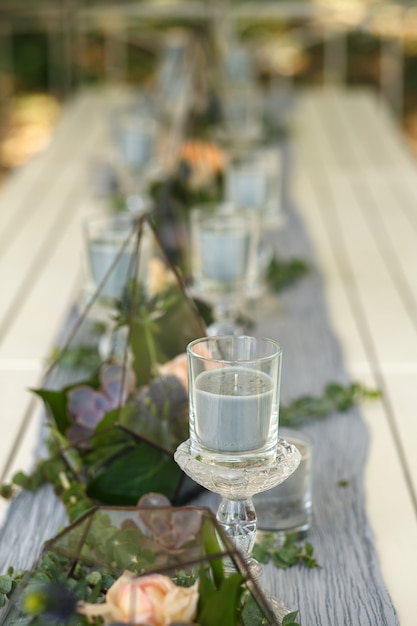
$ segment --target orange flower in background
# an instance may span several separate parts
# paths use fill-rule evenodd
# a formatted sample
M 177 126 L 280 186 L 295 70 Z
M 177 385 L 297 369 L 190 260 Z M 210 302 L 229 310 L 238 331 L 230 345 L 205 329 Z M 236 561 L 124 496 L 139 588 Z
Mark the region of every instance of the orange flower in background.
M 226 154 L 220 147 L 213 143 L 196 140 L 188 140 L 183 143 L 180 149 L 180 159 L 188 165 L 191 171 L 189 184 L 194 189 L 198 189 L 210 185 L 215 176 L 223 171 L 226 166 Z
M 226 163 L 226 154 L 219 146 L 213 143 L 199 140 L 188 140 L 183 143 L 180 150 L 180 158 L 188 163 L 191 167 L 205 167 L 213 171 L 214 173 L 222 171 L 225 167 Z
M 169 577 L 159 574 L 155 574 L 139 577 L 127 570 L 108 590 L 105 604 L 99 604 L 79 603 L 78 612 L 89 617 L 102 616 L 106 625 L 115 621 L 125 624 L 139 624 L 145 626 L 167 626 L 174 622 L 192 623 L 196 615 L 199 596 L 198 591 L 198 580 L 192 587 L 183 587 L 175 585 Z

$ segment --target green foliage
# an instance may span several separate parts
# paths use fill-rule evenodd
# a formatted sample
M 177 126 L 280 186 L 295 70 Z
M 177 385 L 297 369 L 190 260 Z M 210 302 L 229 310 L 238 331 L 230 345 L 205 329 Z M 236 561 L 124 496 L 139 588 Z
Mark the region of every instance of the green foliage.
M 79 367 L 87 368 L 90 372 L 98 369 L 102 360 L 98 351 L 98 347 L 91 345 L 81 345 L 70 347 L 68 346 L 62 353 L 59 348 L 55 348 L 50 356 L 49 362 L 53 363 L 59 360 L 60 365 L 69 369 L 75 369 Z
M 221 558 L 210 559 L 210 572 L 203 567 L 200 568 L 199 585 L 199 591 L 200 595 L 197 621 L 200 626 L 212 626 L 212 624 L 222 624 L 222 626 L 234 626 L 238 623 L 239 601 L 243 591 L 243 576 L 237 572 L 228 576 L 225 575 L 223 563 Z M 205 523 L 202 529 L 205 552 L 209 555 L 221 554 L 222 550 L 217 537 L 213 530 L 212 526 Z
M 173 499 L 176 489 L 181 477 L 181 470 L 171 456 L 141 441 L 133 450 L 126 453 L 112 463 L 100 473 L 88 484 L 87 493 L 90 497 L 102 503 L 114 505 L 136 505 L 141 496 L 152 491 L 165 494 L 169 499 Z
M 0 578 L 0 593 L 4 593 L 6 602 L 18 584 L 23 581 L 25 585 L 9 615 L 7 624 L 31 624 L 39 626 L 49 623 L 83 626 L 87 624 L 86 618 L 76 613 L 78 600 L 93 603 L 102 602 L 107 591 L 124 570 L 140 574 L 154 569 L 161 556 L 159 547 L 156 553 L 154 538 L 146 537 L 134 522 L 115 526 L 106 512 L 97 510 L 94 514 L 94 523 L 90 525 L 88 519 L 76 526 L 68 533 L 61 534 L 43 554 L 39 563 L 32 572 L 24 572 L 14 575 L 11 569 L 6 576 Z M 199 577 L 199 601 L 196 622 L 201 626 L 212 626 L 217 623 L 226 626 L 266 626 L 270 623 L 263 610 L 261 601 L 250 592 L 241 573 L 236 572 L 226 575 L 223 565 L 224 547 L 207 517 L 203 522 L 203 547 L 201 564 L 192 570 L 179 570 L 173 577 L 174 583 L 189 587 Z M 189 537 L 192 542 L 195 536 L 193 532 Z M 162 567 L 169 562 L 169 554 L 168 561 L 161 562 Z M 169 527 L 164 530 L 169 534 Z
M 294 611 L 289 613 L 283 618 L 282 622 L 282 626 L 299 626 L 299 624 L 295 621 L 297 617 L 298 613 L 298 611 Z
M 16 590 L 18 586 L 22 581 L 24 576 L 24 572 L 20 570 L 15 572 L 13 568 L 9 567 L 6 574 L 0 576 L 0 608 L 4 607 L 12 596 Z
M 275 254 L 270 261 L 266 270 L 265 279 L 267 284 L 272 291 L 278 292 L 299 280 L 299 279 L 303 277 L 310 271 L 310 267 L 304 260 L 296 258 L 287 261 L 281 260 Z
M 253 555 L 258 561 L 265 564 L 272 561 L 275 566 L 280 569 L 286 569 L 295 565 L 302 564 L 309 568 L 319 567 L 314 556 L 314 549 L 311 543 L 306 541 L 303 545 L 298 543 L 296 534 L 289 533 L 285 538 L 282 545 L 276 549 L 275 544 L 275 538 L 273 534 L 267 534 L 254 546 Z
M 321 397 L 317 397 L 306 395 L 300 397 L 287 406 L 280 407 L 280 426 L 298 426 L 306 422 L 326 417 L 335 412 L 346 412 L 356 404 L 368 399 L 372 400 L 380 397 L 380 392 L 377 390 L 372 390 L 368 389 L 359 383 L 355 382 L 343 387 L 340 383 L 329 383 L 325 388 L 324 393 Z
M 243 578 L 240 573 L 236 573 L 224 578 L 216 586 L 206 573 L 204 569 L 201 569 L 200 576 L 200 599 L 198 617 L 198 624 L 201 626 L 213 626 L 213 624 L 222 624 L 222 626 L 235 626 L 238 622 L 239 599 L 243 590 L 242 586 Z
M 137 385 L 146 385 L 156 374 L 156 365 L 164 363 L 185 350 L 188 343 L 194 339 L 205 334 L 205 329 L 197 310 L 185 296 L 178 285 L 171 285 L 151 297 L 146 296 L 143 288 L 139 285 L 132 282 L 123 293 L 122 297 L 116 304 L 116 311 L 115 321 L 118 327 L 129 325 L 130 330 L 129 343 L 133 356 L 133 368 L 135 372 Z
M 32 391 L 42 399 L 59 432 L 64 434 L 69 427 L 71 422 L 67 410 L 67 388 L 58 391 L 45 389 L 32 389 Z

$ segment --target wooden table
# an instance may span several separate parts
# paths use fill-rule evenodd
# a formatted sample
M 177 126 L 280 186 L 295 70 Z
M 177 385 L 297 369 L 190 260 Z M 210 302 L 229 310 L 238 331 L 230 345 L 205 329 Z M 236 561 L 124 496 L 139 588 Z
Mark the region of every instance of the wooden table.
M 108 120 L 113 94 L 107 91 L 105 97 L 99 93 L 90 92 L 78 95 L 67 104 L 48 148 L 17 171 L 7 180 L 0 193 L 0 282 L 2 295 L 0 299 L 0 422 L 4 428 L 3 435 L 0 439 L 0 482 L 6 481 L 17 469 L 27 467 L 30 462 L 31 447 L 37 434 L 36 407 L 27 388 L 39 385 L 49 358 L 70 307 L 78 295 L 85 273 L 82 224 L 85 217 L 98 208 L 92 187 L 92 170 L 102 156 L 102 148 L 108 140 Z M 123 101 L 123 96 L 117 92 L 117 102 Z
M 417 372 L 417 285 L 415 268 L 417 259 L 417 172 L 415 163 L 405 147 L 404 141 L 385 107 L 369 91 L 343 92 L 330 90 L 304 94 L 297 111 L 294 148 L 295 165 L 292 186 L 305 225 L 310 233 L 325 281 L 326 296 L 333 325 L 344 350 L 345 362 L 353 378 L 378 387 L 383 393 L 382 402 L 364 406 L 363 411 L 372 437 L 366 475 L 367 508 L 379 553 L 383 576 L 398 612 L 401 626 L 415 622 L 415 581 L 412 575 L 414 556 L 417 552 L 417 459 L 415 452 L 417 424 L 414 418 L 417 396 L 416 376 Z
M 417 283 L 415 270 L 417 259 L 417 169 L 393 120 L 371 92 L 333 89 L 302 92 L 298 97 L 291 128 L 291 174 L 288 187 L 316 253 L 318 271 L 323 275 L 327 310 L 343 352 L 346 367 L 351 378 L 382 390 L 382 399 L 365 405 L 362 410 L 372 438 L 366 472 L 367 510 L 375 537 L 383 577 L 403 626 L 415 626 L 415 583 L 412 575 L 414 557 L 417 552 L 417 458 L 415 454 L 417 427 L 414 414 L 417 403 Z M 82 284 L 82 219 L 98 205 L 93 193 L 90 174 L 94 159 L 101 156 L 108 139 L 107 112 L 118 95 L 112 92 L 88 92 L 77 95 L 66 107 L 49 148 L 11 177 L 0 193 L 0 425 L 0 479 L 7 480 L 16 470 L 30 467 L 33 446 L 38 434 L 40 408 L 26 389 L 40 382 L 47 357 L 55 343 L 67 313 Z M 2 572 L 8 564 L 0 563 Z

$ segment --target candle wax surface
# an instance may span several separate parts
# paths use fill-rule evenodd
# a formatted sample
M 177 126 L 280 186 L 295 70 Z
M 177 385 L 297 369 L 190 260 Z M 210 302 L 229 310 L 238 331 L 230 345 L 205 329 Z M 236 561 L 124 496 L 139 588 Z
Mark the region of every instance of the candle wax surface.
M 203 446 L 214 451 L 239 453 L 262 449 L 269 443 L 272 419 L 277 421 L 277 415 L 272 416 L 273 384 L 271 377 L 265 373 L 253 369 L 237 366 L 235 367 L 221 367 L 200 373 L 195 380 L 195 430 L 198 441 Z

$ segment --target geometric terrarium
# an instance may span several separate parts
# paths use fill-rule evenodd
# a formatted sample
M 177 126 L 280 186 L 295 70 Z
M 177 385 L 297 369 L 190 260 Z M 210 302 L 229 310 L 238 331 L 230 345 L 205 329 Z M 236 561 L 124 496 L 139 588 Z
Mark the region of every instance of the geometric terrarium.
M 177 623 L 205 626 L 244 626 L 277 625 L 278 622 L 240 555 L 218 525 L 213 514 L 208 509 L 188 507 L 179 508 L 171 507 L 140 506 L 127 508 L 98 507 L 91 510 L 46 544 L 40 558 L 12 598 L 3 625 L 10 626 L 14 624 L 37 625 L 41 624 L 83 626 L 89 623 L 104 624 L 150 624 L 160 626 Z
M 97 289 L 85 310 L 79 317 L 47 374 L 42 388 L 35 391 L 45 402 L 51 432 L 56 446 L 77 481 L 86 485 L 86 493 L 93 503 L 122 506 L 136 505 L 140 497 L 149 492 L 164 493 L 174 505 L 186 503 L 200 488 L 182 472 L 172 457 L 176 448 L 188 435 L 187 369 L 185 351 L 188 342 L 206 334 L 205 326 L 193 301 L 187 296 L 181 277 L 168 260 L 147 215 L 130 218 L 130 227 L 122 239 L 119 232 L 112 239 L 107 232 L 98 233 L 90 243 L 96 266 Z M 99 257 L 101 261 L 101 272 L 97 277 L 97 266 Z

